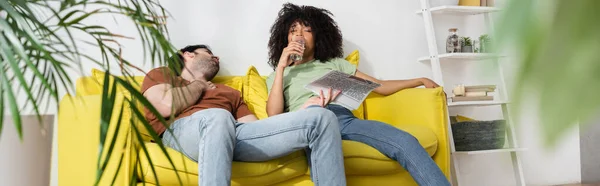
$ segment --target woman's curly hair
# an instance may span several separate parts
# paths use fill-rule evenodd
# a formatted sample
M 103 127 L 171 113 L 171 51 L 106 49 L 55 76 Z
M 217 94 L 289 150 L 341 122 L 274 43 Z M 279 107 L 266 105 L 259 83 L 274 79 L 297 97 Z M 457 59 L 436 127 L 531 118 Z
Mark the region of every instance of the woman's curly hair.
M 318 8 L 311 6 L 298 6 L 287 2 L 278 13 L 278 17 L 275 21 L 270 30 L 271 34 L 268 45 L 269 49 L 269 65 L 275 69 L 277 66 L 283 50 L 288 44 L 288 36 L 290 27 L 296 22 L 300 22 L 307 26 L 311 27 L 315 43 L 314 54 L 315 59 L 326 62 L 333 58 L 342 57 L 343 55 L 342 42 L 342 34 L 337 24 L 332 18 L 333 14 L 329 11 L 325 9 Z

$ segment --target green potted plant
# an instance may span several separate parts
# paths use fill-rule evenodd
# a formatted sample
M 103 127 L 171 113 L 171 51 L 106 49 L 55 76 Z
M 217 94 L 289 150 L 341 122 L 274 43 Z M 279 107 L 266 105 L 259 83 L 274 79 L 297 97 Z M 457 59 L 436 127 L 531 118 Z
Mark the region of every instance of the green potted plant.
M 473 51 L 473 45 L 472 41 L 470 37 L 461 37 L 461 52 L 466 53 L 472 53 Z
M 479 42 L 480 46 L 479 48 L 479 52 L 483 53 L 487 53 L 491 52 L 490 49 L 491 42 L 491 38 L 486 34 L 479 36 Z

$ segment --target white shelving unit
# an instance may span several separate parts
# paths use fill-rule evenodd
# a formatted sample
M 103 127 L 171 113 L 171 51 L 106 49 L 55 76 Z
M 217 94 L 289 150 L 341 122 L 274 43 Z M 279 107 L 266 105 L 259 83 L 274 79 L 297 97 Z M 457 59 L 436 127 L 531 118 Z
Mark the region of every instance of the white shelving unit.
M 436 57 L 442 60 L 483 60 L 500 58 L 506 56 L 496 55 L 498 54 L 478 53 L 449 53 L 445 54 L 442 54 Z M 423 57 L 419 58 L 419 61 L 424 62 L 428 62 L 435 56 L 429 56 L 427 57 Z
M 475 101 L 457 102 L 452 102 L 448 101 L 448 107 L 455 107 L 474 106 L 488 106 L 501 105 L 505 105 L 509 103 L 505 101 Z
M 460 15 L 464 16 L 477 15 L 483 15 L 488 27 L 493 31 L 493 25 L 490 13 L 501 11 L 501 9 L 494 7 L 453 6 L 448 6 L 430 7 L 429 0 L 421 0 L 421 9 L 415 12 L 423 17 L 427 39 L 429 52 L 429 56 L 419 58 L 418 61 L 423 62 L 430 62 L 434 81 L 444 87 L 444 80 L 440 64 L 441 62 L 450 63 L 454 60 L 468 61 L 485 60 L 492 60 L 494 63 L 499 63 L 503 56 L 498 54 L 482 53 L 458 53 L 440 54 L 437 46 L 432 16 L 440 14 Z M 448 126 L 449 132 L 449 140 L 451 149 L 451 153 L 454 163 L 454 177 L 459 185 L 461 185 L 461 180 L 457 157 L 457 155 L 472 155 L 498 153 L 507 153 L 511 156 L 516 185 L 524 186 L 525 184 L 521 162 L 521 158 L 517 152 L 525 151 L 526 149 L 518 147 L 512 120 L 509 113 L 508 104 L 508 95 L 506 89 L 502 66 L 498 64 L 501 84 L 501 95 L 496 95 L 502 98 L 491 101 L 482 101 L 454 102 L 448 101 L 448 107 L 469 107 L 492 106 L 501 106 L 507 129 L 506 135 L 508 143 L 508 147 L 501 149 L 474 151 L 456 151 L 452 134 L 452 129 L 450 125 Z M 447 122 L 450 123 L 450 117 Z M 488 167 L 481 167 L 485 169 Z
M 434 14 L 450 14 L 469 15 L 473 15 L 482 14 L 500 11 L 500 9 L 495 7 L 483 7 L 463 6 L 440 6 L 436 7 L 433 7 L 428 9 L 428 11 Z M 424 10 L 420 10 L 415 13 L 419 14 L 422 14 Z
M 453 153 L 456 154 L 466 154 L 468 155 L 479 154 L 498 153 L 505 152 L 511 152 L 524 151 L 527 149 L 521 148 L 507 148 L 503 149 L 496 149 L 490 150 L 472 151 L 458 151 Z

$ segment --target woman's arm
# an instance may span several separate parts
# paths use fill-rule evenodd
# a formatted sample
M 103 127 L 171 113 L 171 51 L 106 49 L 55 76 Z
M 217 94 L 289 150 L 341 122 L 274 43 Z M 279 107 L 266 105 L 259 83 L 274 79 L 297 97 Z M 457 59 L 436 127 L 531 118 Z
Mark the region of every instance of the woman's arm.
M 272 116 L 283 113 L 284 109 L 284 105 L 283 84 L 283 78 L 284 68 L 278 68 L 280 67 L 276 68 L 276 72 L 270 93 L 269 94 L 266 107 L 268 116 Z
M 379 80 L 357 70 L 355 74 L 357 77 L 365 79 L 381 84 L 381 86 L 373 90 L 374 92 L 385 96 L 393 94 L 401 90 L 408 88 L 414 88 L 423 85 L 427 88 L 435 88 L 440 86 L 431 80 L 427 78 L 419 78 L 404 80 Z
M 267 102 L 267 112 L 268 116 L 273 116 L 284 112 L 284 107 L 283 84 L 284 71 L 286 67 L 287 67 L 294 62 L 290 58 L 290 54 L 302 55 L 304 50 L 304 49 L 299 43 L 295 42 L 290 42 L 287 47 L 283 49 L 282 54 L 280 58 L 277 66 L 275 70 L 276 72 L 270 93 Z

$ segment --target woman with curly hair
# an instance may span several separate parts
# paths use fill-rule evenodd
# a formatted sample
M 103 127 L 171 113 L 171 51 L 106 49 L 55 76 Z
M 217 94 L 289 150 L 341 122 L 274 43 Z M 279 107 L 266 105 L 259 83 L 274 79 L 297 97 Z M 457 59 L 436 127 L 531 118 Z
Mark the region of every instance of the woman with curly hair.
M 323 92 L 318 96 L 303 87 L 316 78 L 322 76 L 332 70 L 336 70 L 381 84 L 374 92 L 384 95 L 389 95 L 406 88 L 413 88 L 423 85 L 427 88 L 434 88 L 439 86 L 430 79 L 424 78 L 405 80 L 379 80 L 359 71 L 352 65 L 343 59 L 342 40 L 342 35 L 330 11 L 310 6 L 299 6 L 288 3 L 280 10 L 279 15 L 271 29 L 271 36 L 268 44 L 269 50 L 269 64 L 276 71 L 267 78 L 269 93 L 267 105 L 267 114 L 272 116 L 286 112 L 295 111 L 313 105 L 324 107 L 334 112 L 340 121 L 340 125 L 342 139 L 362 142 L 377 149 L 390 158 L 395 160 L 408 171 L 419 185 L 450 185 L 447 179 L 415 137 L 408 133 L 385 123 L 371 120 L 364 120 L 356 118 L 348 108 L 334 104 L 328 104 L 341 92 L 330 89 L 323 97 Z

